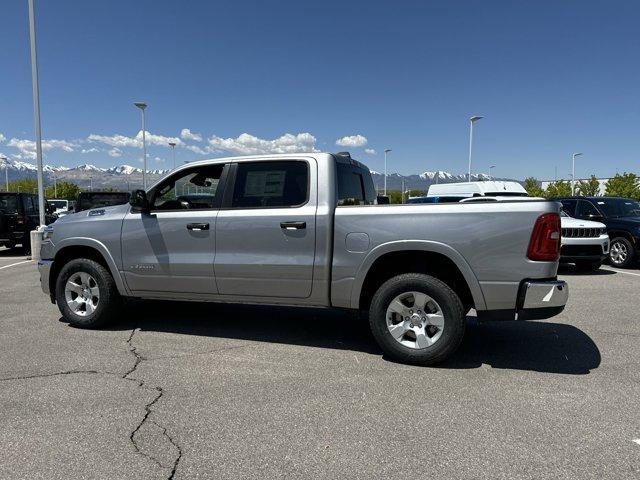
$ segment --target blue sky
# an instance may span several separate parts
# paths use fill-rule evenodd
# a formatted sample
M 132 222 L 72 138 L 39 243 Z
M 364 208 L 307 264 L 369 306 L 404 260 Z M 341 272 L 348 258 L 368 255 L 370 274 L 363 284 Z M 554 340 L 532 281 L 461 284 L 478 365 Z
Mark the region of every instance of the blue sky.
M 247 152 L 314 148 L 325 151 L 349 150 L 373 169 L 382 170 L 382 150 L 390 147 L 389 170 L 406 174 L 438 169 L 457 173 L 466 171 L 469 115 L 485 115 L 475 129 L 474 170 L 486 172 L 492 163 L 498 176 L 552 178 L 557 166 L 558 176 L 567 178 L 572 151 L 583 152 L 576 169 L 577 176 L 607 176 L 627 170 L 638 173 L 640 161 L 640 3 L 636 1 L 331 1 L 124 1 L 36 1 L 43 133 L 47 164 L 71 166 L 90 162 L 102 167 L 123 163 L 139 166 L 139 113 L 131 103 L 140 99 L 148 102 L 147 128 L 151 135 L 149 168 L 169 168 L 172 159 L 165 143 L 170 136 L 179 139 L 177 162 Z M 27 161 L 32 154 L 33 122 L 28 34 L 27 0 L 4 0 L 1 5 L 0 54 L 0 152 Z M 347 140 L 348 147 L 336 145 L 336 139 L 361 135 Z M 202 137 L 182 135 L 183 128 Z

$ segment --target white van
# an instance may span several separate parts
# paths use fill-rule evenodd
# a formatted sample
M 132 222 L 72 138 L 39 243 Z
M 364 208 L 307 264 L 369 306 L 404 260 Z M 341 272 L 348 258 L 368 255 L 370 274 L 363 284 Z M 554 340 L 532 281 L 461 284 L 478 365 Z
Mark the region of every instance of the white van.
M 482 181 L 480 182 L 470 182 L 439 184 L 430 185 L 427 195 L 429 197 L 453 196 L 464 197 L 495 196 L 524 197 L 529 195 L 521 183 L 510 181 Z

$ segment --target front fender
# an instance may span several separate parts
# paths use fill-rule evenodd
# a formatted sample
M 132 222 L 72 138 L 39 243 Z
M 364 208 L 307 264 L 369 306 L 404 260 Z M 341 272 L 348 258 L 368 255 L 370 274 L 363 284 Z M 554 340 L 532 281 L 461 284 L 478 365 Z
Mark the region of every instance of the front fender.
M 130 295 L 125 283 L 121 276 L 115 260 L 106 246 L 101 242 L 93 238 L 79 237 L 68 237 L 70 238 L 65 238 L 55 244 L 54 257 L 65 248 L 77 247 L 79 246 L 92 248 L 99 252 L 104 259 L 113 278 L 119 293 L 124 296 Z
M 486 310 L 486 303 L 479 282 L 470 266 L 461 254 L 453 248 L 445 244 L 438 242 L 426 240 L 401 240 L 381 244 L 370 251 L 364 259 L 359 268 L 354 280 L 351 295 L 351 308 L 355 309 L 359 308 L 360 297 L 364 282 L 368 272 L 377 259 L 388 253 L 416 250 L 441 254 L 451 260 L 458 268 L 467 282 L 477 310 Z

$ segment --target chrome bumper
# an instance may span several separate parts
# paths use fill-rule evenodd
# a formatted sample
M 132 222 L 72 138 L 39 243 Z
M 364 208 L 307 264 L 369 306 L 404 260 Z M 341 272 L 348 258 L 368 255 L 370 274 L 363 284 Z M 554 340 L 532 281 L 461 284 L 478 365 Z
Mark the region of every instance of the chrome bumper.
M 525 281 L 521 284 L 518 302 L 518 319 L 538 319 L 549 318 L 561 312 L 564 308 L 568 300 L 569 291 L 567 283 L 563 281 L 553 280 L 540 281 L 531 280 Z
M 49 286 L 50 272 L 53 265 L 53 260 L 38 260 L 38 268 L 40 275 L 41 288 L 45 294 L 51 296 L 51 294 Z

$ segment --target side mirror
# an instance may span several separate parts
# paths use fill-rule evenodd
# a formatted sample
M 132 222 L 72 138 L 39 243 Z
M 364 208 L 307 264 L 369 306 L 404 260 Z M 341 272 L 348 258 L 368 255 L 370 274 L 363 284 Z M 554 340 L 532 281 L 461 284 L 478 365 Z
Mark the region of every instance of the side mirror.
M 148 213 L 150 209 L 148 199 L 145 190 L 134 190 L 131 194 L 129 202 L 133 210 L 137 212 L 144 213 Z
M 587 217 L 591 220 L 598 221 L 603 220 L 603 216 L 598 214 L 591 214 Z
M 56 210 L 55 206 L 50 204 L 48 204 L 45 209 L 47 214 L 53 214 Z
M 388 196 L 377 196 L 377 204 L 380 205 L 386 205 L 390 204 L 390 200 Z

